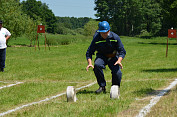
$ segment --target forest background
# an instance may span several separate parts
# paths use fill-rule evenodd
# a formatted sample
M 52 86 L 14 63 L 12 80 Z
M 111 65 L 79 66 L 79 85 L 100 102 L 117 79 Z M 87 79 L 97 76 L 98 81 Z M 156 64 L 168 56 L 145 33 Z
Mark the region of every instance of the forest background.
M 7 28 L 12 34 L 12 38 L 20 37 L 25 34 L 31 43 L 35 40 L 36 36 L 37 25 L 45 25 L 47 33 L 58 34 L 71 35 L 75 35 L 80 34 L 88 36 L 93 35 L 97 27 L 99 21 L 107 20 L 111 26 L 111 30 L 115 32 L 120 35 L 129 36 L 138 36 L 148 38 L 152 36 L 167 36 L 168 31 L 167 30 L 171 28 L 177 28 L 177 17 L 176 13 L 177 9 L 177 0 L 95 0 L 95 7 L 94 9 L 97 13 L 94 15 L 98 18 L 96 19 L 85 17 L 78 18 L 74 17 L 63 17 L 55 16 L 51 9 L 49 9 L 48 5 L 40 1 L 32 0 L 28 0 L 20 2 L 19 0 L 0 0 L 0 19 L 4 22 L 3 26 Z

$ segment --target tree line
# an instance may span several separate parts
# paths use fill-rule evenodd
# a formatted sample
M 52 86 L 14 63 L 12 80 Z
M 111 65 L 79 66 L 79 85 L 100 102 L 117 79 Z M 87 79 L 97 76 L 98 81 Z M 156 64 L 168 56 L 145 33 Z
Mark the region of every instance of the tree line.
M 74 34 L 78 33 L 80 34 L 84 34 L 84 25 L 90 21 L 91 20 L 93 19 L 86 17 L 77 18 L 75 17 L 58 17 L 57 15 L 56 19 L 57 18 L 56 33 L 61 34 Z
M 162 36 L 167 35 L 167 29 L 172 28 L 170 27 L 177 28 L 177 17 L 176 13 L 177 9 L 177 0 L 95 0 L 95 6 L 94 11 L 95 9 L 97 13 L 94 15 L 99 19 L 96 19 L 100 21 L 107 20 L 110 24 L 112 30 L 120 35 L 132 36 L 145 34 L 155 36 Z M 0 0 L 0 19 L 4 21 L 4 26 L 8 28 L 12 34 L 14 39 L 25 34 L 31 42 L 36 39 L 35 38 L 37 27 L 37 25 L 41 24 L 45 25 L 47 33 L 68 34 L 74 35 L 79 34 L 89 35 L 93 35 L 95 30 L 99 27 L 97 27 L 98 22 L 91 18 L 85 17 L 81 18 L 69 17 L 61 17 L 55 16 L 51 9 L 49 9 L 48 5 L 40 1 L 32 0 L 28 0 L 20 2 L 20 0 Z
M 31 42 L 35 40 L 37 31 L 37 25 L 45 25 L 46 31 L 47 33 L 51 33 L 56 34 L 54 33 L 63 34 L 72 34 L 74 35 L 78 33 L 80 34 L 84 34 L 84 25 L 93 19 L 86 17 L 81 18 L 69 17 L 61 17 L 55 16 L 51 9 L 50 10 L 48 6 L 46 3 L 42 3 L 41 1 L 32 0 L 28 0 L 20 2 L 20 0 L 0 0 L 0 19 L 4 21 L 3 26 L 7 28 L 12 34 L 12 38 L 16 38 L 25 35 Z
M 120 34 L 121 35 L 125 35 L 130 36 L 139 35 L 142 33 L 147 33 L 154 36 L 158 35 L 163 36 L 163 35 L 167 35 L 167 30 L 171 28 L 171 27 L 176 28 L 177 28 L 177 17 L 176 13 L 177 9 L 177 0 L 95 0 L 95 5 L 96 5 L 95 9 L 97 12 L 96 16 L 101 20 L 106 20 L 110 22 L 112 26 L 112 30 Z

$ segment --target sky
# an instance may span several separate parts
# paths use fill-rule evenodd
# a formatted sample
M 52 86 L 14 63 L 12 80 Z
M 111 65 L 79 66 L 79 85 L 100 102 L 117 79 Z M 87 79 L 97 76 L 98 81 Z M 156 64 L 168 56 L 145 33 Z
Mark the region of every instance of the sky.
M 66 17 L 78 17 L 76 18 L 83 17 L 89 17 L 95 19 L 97 18 L 93 15 L 96 14 L 96 11 L 94 11 L 95 3 L 94 5 L 94 0 L 38 0 L 36 1 L 41 1 L 42 3 L 46 3 L 48 5 L 49 9 L 51 9 L 55 15 L 55 16 Z M 26 1 L 24 0 L 19 0 L 22 1 Z

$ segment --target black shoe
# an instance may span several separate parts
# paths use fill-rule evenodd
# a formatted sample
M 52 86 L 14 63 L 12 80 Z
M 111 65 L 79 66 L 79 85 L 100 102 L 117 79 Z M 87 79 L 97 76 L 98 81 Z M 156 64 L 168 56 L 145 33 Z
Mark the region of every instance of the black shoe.
M 1 72 L 4 72 L 4 68 L 1 68 Z
M 102 92 L 105 93 L 106 93 L 106 88 L 104 87 L 99 87 L 99 89 L 94 92 L 98 94 Z

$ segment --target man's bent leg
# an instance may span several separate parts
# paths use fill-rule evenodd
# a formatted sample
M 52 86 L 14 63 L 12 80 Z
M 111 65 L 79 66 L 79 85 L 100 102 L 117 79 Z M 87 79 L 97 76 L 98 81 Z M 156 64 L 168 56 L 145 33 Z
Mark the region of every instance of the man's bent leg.
M 102 92 L 105 93 L 106 93 L 106 87 L 105 89 L 106 83 L 104 76 L 103 69 L 105 69 L 105 63 L 103 59 L 98 57 L 98 58 L 95 59 L 94 70 L 95 75 L 97 79 L 97 81 L 99 85 L 100 86 L 98 90 L 95 91 L 96 94 L 97 92 L 97 94 Z
M 108 65 L 112 72 L 111 71 L 112 75 L 112 85 L 118 85 L 120 87 L 121 80 L 122 76 L 122 73 L 120 69 L 119 65 L 115 65 L 113 64 L 117 61 L 116 57 L 114 58 L 112 58 L 108 63 Z
M 106 86 L 106 82 L 104 76 L 103 69 L 105 69 L 105 63 L 103 59 L 101 58 L 97 58 L 95 59 L 94 70 L 93 68 L 96 77 L 97 79 L 97 81 L 100 87 L 105 87 Z
M 119 67 L 119 70 L 115 71 L 117 72 L 112 71 L 112 85 L 118 85 L 120 87 L 121 80 L 122 76 L 122 73 Z

